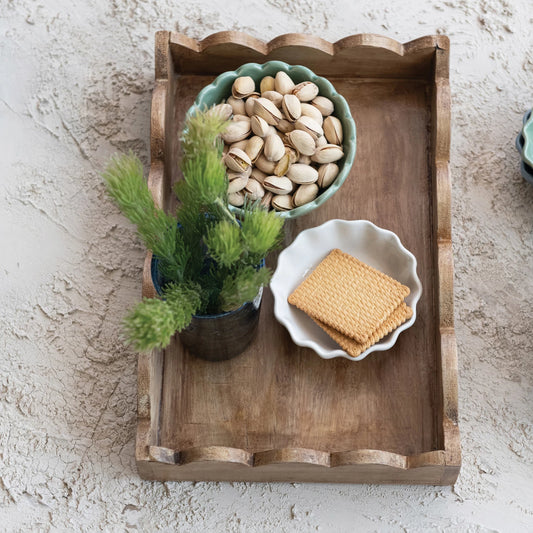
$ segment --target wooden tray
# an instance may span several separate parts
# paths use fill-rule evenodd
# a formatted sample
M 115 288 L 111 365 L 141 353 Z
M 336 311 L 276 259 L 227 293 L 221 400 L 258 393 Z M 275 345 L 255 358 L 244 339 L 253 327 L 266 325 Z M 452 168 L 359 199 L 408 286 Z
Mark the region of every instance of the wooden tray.
M 184 115 L 199 91 L 217 75 L 246 63 L 276 59 L 307 66 L 319 75 L 328 77 L 349 103 L 357 125 L 358 143 L 355 164 L 341 191 L 319 209 L 306 216 L 287 222 L 286 246 L 301 231 L 332 218 L 367 219 L 396 233 L 418 260 L 418 272 L 424 289 L 415 326 L 402 333 L 392 350 L 374 353 L 359 363 L 343 359 L 323 360 L 313 352 L 294 345 L 285 329 L 274 319 L 272 297 L 268 289 L 263 302 L 258 336 L 248 352 L 229 362 L 211 363 L 190 357 L 177 340 L 166 350 L 138 356 L 138 422 L 136 456 L 139 473 L 145 479 L 345 482 L 453 484 L 460 469 L 460 448 L 457 421 L 457 361 L 453 317 L 452 260 L 449 161 L 450 134 L 449 41 L 445 36 L 427 36 L 405 44 L 375 35 L 354 35 L 332 44 L 319 38 L 299 34 L 283 35 L 267 44 L 240 32 L 219 32 L 199 42 L 177 33 L 159 32 L 156 36 L 156 77 L 151 116 L 151 165 L 148 183 L 158 204 L 172 209 L 171 183 L 178 179 L 178 138 Z M 149 253 L 145 262 L 143 295 L 153 296 Z

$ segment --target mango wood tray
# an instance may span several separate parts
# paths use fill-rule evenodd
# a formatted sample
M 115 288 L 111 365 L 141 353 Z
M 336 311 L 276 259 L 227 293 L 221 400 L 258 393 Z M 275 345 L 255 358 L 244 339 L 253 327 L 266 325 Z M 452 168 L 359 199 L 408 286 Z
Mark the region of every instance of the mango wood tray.
M 219 74 L 245 63 L 277 59 L 311 68 L 316 74 L 328 77 L 350 105 L 357 126 L 358 142 L 355 164 L 342 189 L 322 207 L 306 216 L 287 222 L 286 246 L 299 232 L 333 218 L 367 219 L 396 233 L 418 260 L 418 272 L 424 288 L 415 325 L 401 334 L 394 348 L 386 352 L 377 352 L 358 363 L 343 359 L 323 360 L 312 351 L 294 345 L 285 329 L 274 320 L 272 296 L 267 289 L 263 302 L 258 336 L 246 353 L 231 361 L 213 364 L 191 357 L 176 338 L 168 349 L 138 356 L 138 420 L 136 456 L 140 476 L 156 480 L 226 480 L 453 484 L 457 477 L 461 463 L 457 411 L 457 362 L 453 315 L 452 260 L 449 162 L 450 136 L 449 40 L 443 36 L 427 36 L 404 44 L 376 35 L 352 35 L 333 44 L 316 37 L 298 34 L 282 35 L 267 44 L 238 31 L 217 33 L 199 42 L 177 33 L 156 33 L 156 77 L 151 116 L 151 165 L 148 182 L 157 203 L 172 210 L 171 185 L 178 177 L 178 137 L 185 113 L 199 91 Z M 145 262 L 143 295 L 153 296 L 149 253 Z

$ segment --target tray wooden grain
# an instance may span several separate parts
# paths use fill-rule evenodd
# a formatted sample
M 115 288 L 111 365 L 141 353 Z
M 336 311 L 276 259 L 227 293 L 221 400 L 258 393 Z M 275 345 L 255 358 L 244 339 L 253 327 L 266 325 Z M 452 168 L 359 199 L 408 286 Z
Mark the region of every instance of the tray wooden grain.
M 450 135 L 449 42 L 445 36 L 427 36 L 405 44 L 375 35 L 353 35 L 333 44 L 316 37 L 298 34 L 282 35 L 267 44 L 238 31 L 217 33 L 199 42 L 177 33 L 156 33 L 156 77 L 151 116 L 151 165 L 148 184 L 158 204 L 172 210 L 171 184 L 178 179 L 178 137 L 185 113 L 200 90 L 220 73 L 250 61 L 263 62 L 273 59 L 309 66 L 316 74 L 328 77 L 350 105 L 357 124 L 358 144 L 354 167 L 341 190 L 323 206 L 304 217 L 288 221 L 285 246 L 303 229 L 314 227 L 331 218 L 366 219 L 395 232 L 418 259 L 418 272 L 424 288 L 415 325 L 401 334 L 394 348 L 386 352 L 378 352 L 357 363 L 342 359 L 322 360 L 313 351 L 295 346 L 284 328 L 275 321 L 270 290 L 265 291 L 258 336 L 247 352 L 230 362 L 210 363 L 191 357 L 176 339 L 168 349 L 138 356 L 138 422 L 136 456 L 140 476 L 157 480 L 229 480 L 453 484 L 458 474 L 461 460 L 457 414 L 457 360 L 453 316 L 453 278 L 449 165 Z M 148 252 L 144 268 L 143 295 L 154 296 Z

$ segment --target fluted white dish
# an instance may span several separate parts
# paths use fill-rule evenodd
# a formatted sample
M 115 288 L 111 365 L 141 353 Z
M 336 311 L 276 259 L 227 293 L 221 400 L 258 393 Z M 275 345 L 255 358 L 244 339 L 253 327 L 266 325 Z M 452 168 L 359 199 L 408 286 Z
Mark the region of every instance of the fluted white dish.
M 274 312 L 276 319 L 285 326 L 295 344 L 313 349 L 320 357 L 327 359 L 343 357 L 353 361 L 362 360 L 372 352 L 387 350 L 393 346 L 401 332 L 412 326 L 416 319 L 416 307 L 422 293 L 422 286 L 416 272 L 417 262 L 413 254 L 404 247 L 397 235 L 366 220 L 344 220 L 334 219 L 314 228 L 305 230 L 299 234 L 292 244 L 280 253 L 277 267 L 270 284 L 275 301 Z M 310 318 L 303 312 L 288 303 L 287 298 L 293 291 L 335 247 L 357 258 L 361 261 L 392 277 L 410 288 L 410 293 L 404 301 L 413 309 L 413 316 L 380 341 L 369 348 L 357 357 L 351 357 Z

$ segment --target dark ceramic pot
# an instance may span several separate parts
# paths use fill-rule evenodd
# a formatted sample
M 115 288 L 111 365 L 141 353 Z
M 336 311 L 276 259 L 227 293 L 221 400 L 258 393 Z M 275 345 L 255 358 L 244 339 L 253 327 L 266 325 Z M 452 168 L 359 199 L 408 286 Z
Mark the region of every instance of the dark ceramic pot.
M 253 301 L 244 303 L 239 309 L 215 315 L 194 315 L 189 326 L 179 333 L 179 337 L 182 343 L 191 353 L 200 358 L 210 361 L 220 361 L 232 359 L 244 351 L 252 341 L 257 332 L 263 290 L 262 287 Z M 151 264 L 151 275 L 154 286 L 158 294 L 162 293 L 161 287 L 162 282 L 158 267 L 158 259 L 153 256 Z M 259 266 L 264 267 L 264 259 Z

